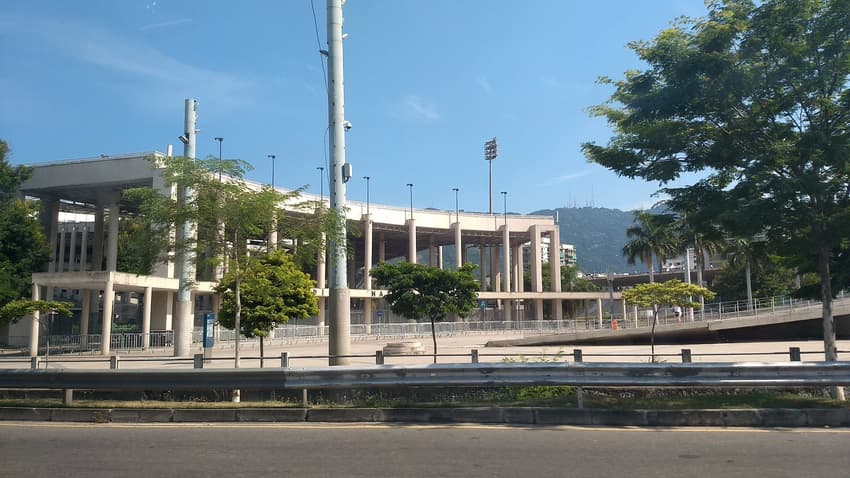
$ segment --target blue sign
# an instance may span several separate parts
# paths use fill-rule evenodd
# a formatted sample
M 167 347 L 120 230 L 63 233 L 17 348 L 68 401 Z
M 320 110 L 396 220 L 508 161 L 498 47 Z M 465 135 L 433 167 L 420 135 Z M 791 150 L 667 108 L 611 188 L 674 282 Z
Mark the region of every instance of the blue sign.
M 377 319 L 380 319 L 384 317 L 384 311 L 380 310 L 376 311 L 376 313 Z
M 204 313 L 203 344 L 203 348 L 212 348 L 214 345 L 214 333 L 215 317 L 213 313 Z

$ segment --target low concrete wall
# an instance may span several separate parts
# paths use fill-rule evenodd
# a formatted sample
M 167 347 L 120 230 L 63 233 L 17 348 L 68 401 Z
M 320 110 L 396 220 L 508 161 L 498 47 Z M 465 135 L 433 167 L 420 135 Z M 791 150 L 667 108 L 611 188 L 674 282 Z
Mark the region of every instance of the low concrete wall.
M 184 409 L 98 409 L 76 408 L 30 408 L 0 407 L 0 421 L 49 421 L 54 422 L 121 423 L 276 422 L 345 422 L 378 423 L 484 423 L 518 425 L 540 425 L 678 427 L 686 426 L 753 427 L 850 427 L 850 408 L 824 409 L 758 409 L 710 410 L 629 410 L 567 409 L 532 407 L 406 408 L 379 409 L 367 408 L 306 409 L 302 408 Z

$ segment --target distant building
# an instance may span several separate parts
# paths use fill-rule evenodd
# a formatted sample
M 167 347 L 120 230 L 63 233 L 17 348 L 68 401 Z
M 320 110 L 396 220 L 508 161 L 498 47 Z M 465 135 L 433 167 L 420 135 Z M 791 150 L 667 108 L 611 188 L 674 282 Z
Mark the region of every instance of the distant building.
M 577 256 L 575 246 L 571 244 L 560 244 L 559 258 L 561 267 L 569 266 L 573 266 L 577 265 Z M 549 237 L 541 237 L 541 252 L 542 262 L 546 263 L 550 262 L 550 241 Z M 526 264 L 528 260 L 530 252 L 531 242 L 523 244 L 523 256 Z
M 663 263 L 661 272 L 676 272 L 685 270 L 685 254 L 672 258 L 668 259 Z M 726 262 L 724 254 L 704 254 L 704 259 L 705 269 L 721 269 Z M 692 248 L 688 248 L 687 253 L 689 260 L 690 271 L 696 270 L 696 251 Z

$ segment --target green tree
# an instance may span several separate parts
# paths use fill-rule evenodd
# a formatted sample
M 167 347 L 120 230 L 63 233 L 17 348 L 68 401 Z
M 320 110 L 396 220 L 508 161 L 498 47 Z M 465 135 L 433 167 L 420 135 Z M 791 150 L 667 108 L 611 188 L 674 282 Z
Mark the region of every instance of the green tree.
M 46 301 L 40 300 L 36 301 L 25 299 L 18 299 L 6 303 L 0 306 L 0 325 L 15 323 L 22 318 L 35 312 L 48 313 L 55 313 L 60 316 L 65 317 L 71 317 L 72 313 L 71 308 L 73 304 L 67 302 L 53 301 Z
M 298 269 L 290 254 L 284 251 L 274 251 L 267 255 L 250 260 L 242 273 L 242 280 L 240 288 L 242 312 L 239 325 L 241 334 L 249 338 L 260 337 L 260 356 L 264 356 L 264 340 L 276 324 L 286 323 L 292 319 L 303 319 L 319 314 L 317 299 L 313 291 L 315 284 L 309 275 Z M 236 329 L 236 271 L 231 271 L 223 277 L 215 289 L 221 298 L 218 322 L 227 328 Z
M 628 240 L 622 251 L 629 265 L 634 265 L 638 259 L 648 268 L 650 282 L 654 282 L 654 272 L 653 257 L 657 257 L 660 270 L 664 261 L 676 252 L 676 247 L 673 230 L 674 218 L 669 214 L 654 214 L 648 211 L 638 210 L 634 212 L 634 224 L 627 229 L 626 233 Z
M 785 266 L 779 257 L 765 255 L 749 256 L 743 255 L 741 256 L 733 256 L 716 275 L 712 283 L 712 289 L 723 301 L 738 300 L 746 300 L 748 304 L 747 309 L 752 308 L 752 297 L 769 297 L 790 295 L 794 289 L 794 279 L 792 270 Z M 750 268 L 749 281 L 747 272 Z
M 31 169 L 21 166 L 11 166 L 6 158 L 8 147 L 4 141 L 0 141 L 0 306 L 14 300 L 31 297 L 32 272 L 40 271 L 49 259 L 50 255 L 42 229 L 37 219 L 37 207 L 17 197 L 16 192 L 22 182 L 31 176 Z
M 606 146 L 588 143 L 582 146 L 589 159 L 627 177 L 661 182 L 674 210 L 678 204 L 698 205 L 701 215 L 712 218 L 734 236 L 751 237 L 764 232 L 770 246 L 783 255 L 811 258 L 820 274 L 825 357 L 829 362 L 837 359 L 833 313 L 832 269 L 836 250 L 850 235 L 850 171 L 847 167 L 850 143 L 850 5 L 846 0 L 712 0 L 705 18 L 679 21 L 652 40 L 629 45 L 648 66 L 644 70 L 627 72 L 623 80 L 602 79 L 616 88 L 609 103 L 594 108 L 594 113 L 608 119 L 616 134 Z M 668 187 L 685 172 L 701 172 L 702 179 L 685 187 Z M 835 389 L 836 398 L 843 398 L 843 390 Z
M 434 350 L 433 361 L 437 363 L 437 347 L 435 322 L 443 321 L 450 312 L 464 318 L 476 307 L 479 285 L 474 276 L 475 264 L 464 264 L 458 271 L 445 270 L 407 262 L 393 263 L 382 263 L 371 269 L 370 273 L 379 287 L 388 289 L 385 299 L 394 313 L 416 320 L 426 317 L 430 320 Z
M 217 158 L 198 160 L 182 157 L 150 158 L 157 168 L 161 168 L 164 182 L 193 190 L 191 199 L 173 198 L 155 193 L 148 187 L 126 193 L 129 200 L 138 200 L 139 206 L 157 237 L 167 236 L 169 230 L 176 230 L 181 223 L 188 222 L 196 225 L 198 234 L 187 240 L 177 235 L 176 239 L 168 244 L 171 250 L 180 253 L 193 252 L 199 270 L 223 267 L 234 275 L 236 344 L 235 349 L 235 365 L 238 369 L 240 357 L 239 342 L 240 320 L 242 311 L 240 287 L 252 248 L 250 240 L 264 239 L 271 228 L 277 212 L 277 205 L 298 193 L 284 195 L 269 187 L 257 189 L 248 186 L 244 180 L 244 174 L 251 166 L 237 159 L 219 162 Z M 223 173 L 224 180 L 219 180 L 219 171 Z
M 707 289 L 693 284 L 688 284 L 675 279 L 661 283 L 650 283 L 638 284 L 633 288 L 622 292 L 622 298 L 628 303 L 643 307 L 651 307 L 653 311 L 653 317 L 651 329 L 651 351 L 652 361 L 655 362 L 655 329 L 660 306 L 678 306 L 683 308 L 701 308 L 700 302 L 694 301 L 693 297 L 701 296 L 710 300 L 714 297 L 714 293 Z

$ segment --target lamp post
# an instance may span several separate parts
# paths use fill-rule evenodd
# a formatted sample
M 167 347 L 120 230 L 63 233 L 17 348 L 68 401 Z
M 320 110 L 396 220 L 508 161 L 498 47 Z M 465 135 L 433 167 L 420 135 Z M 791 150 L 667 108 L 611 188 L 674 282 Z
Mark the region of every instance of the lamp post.
M 507 191 L 501 191 L 501 193 L 503 197 L 503 201 L 504 205 L 503 206 L 504 223 L 506 226 L 507 222 L 506 207 L 507 195 Z
M 366 180 L 366 198 L 367 212 L 366 210 L 367 215 L 370 214 L 370 176 L 365 176 L 362 178 Z
M 214 141 L 218 141 L 219 145 L 218 170 L 219 182 L 221 182 L 222 178 L 222 147 L 223 137 L 214 137 Z
M 459 188 L 452 188 L 455 194 L 456 223 L 457 221 L 459 224 L 459 207 L 458 198 Z
M 408 183 L 405 185 L 409 188 L 410 196 L 410 217 L 412 220 L 413 216 L 413 188 L 414 184 L 412 183 Z
M 276 155 L 272 154 L 267 155 L 267 157 L 271 159 L 272 167 L 272 179 L 271 183 L 273 190 L 275 187 L 275 165 Z
M 324 167 L 320 166 L 320 167 L 315 168 L 320 171 L 320 182 L 319 180 L 320 188 L 320 202 L 323 203 L 323 175 Z

